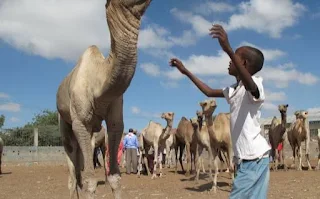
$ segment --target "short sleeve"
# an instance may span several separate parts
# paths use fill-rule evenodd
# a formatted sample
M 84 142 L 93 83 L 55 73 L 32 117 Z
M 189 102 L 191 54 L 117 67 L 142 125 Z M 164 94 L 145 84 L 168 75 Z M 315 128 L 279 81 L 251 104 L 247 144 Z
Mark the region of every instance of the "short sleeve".
M 235 84 L 232 85 L 228 87 L 226 87 L 222 89 L 223 93 L 224 96 L 227 101 L 228 104 L 230 104 L 230 98 L 233 92 L 234 92 L 234 87 L 237 85 Z
M 248 92 L 249 94 L 250 99 L 254 102 L 264 102 L 265 98 L 265 96 L 263 84 L 263 78 L 259 76 L 253 76 L 252 78 L 255 83 L 256 84 L 259 91 L 259 97 L 258 99 L 253 96 L 250 92 Z

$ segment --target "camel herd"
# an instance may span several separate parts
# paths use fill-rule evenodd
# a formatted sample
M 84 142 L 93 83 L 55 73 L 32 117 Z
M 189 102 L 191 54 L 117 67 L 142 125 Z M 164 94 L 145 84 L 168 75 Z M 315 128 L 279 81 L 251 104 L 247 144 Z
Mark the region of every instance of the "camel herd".
M 308 112 L 303 110 L 296 111 L 294 114 L 296 119 L 290 126 L 288 129 L 286 128 L 287 122 L 287 114 L 288 104 L 283 105 L 279 105 L 278 109 L 281 115 L 281 122 L 275 117 L 273 117 L 269 131 L 269 140 L 271 147 L 271 155 L 273 163 L 272 169 L 277 170 L 278 168 L 278 160 L 280 159 L 281 163 L 286 171 L 288 167 L 284 161 L 284 154 L 283 150 L 277 150 L 278 145 L 282 143 L 283 147 L 287 139 L 292 149 L 293 155 L 293 167 L 296 167 L 297 170 L 302 170 L 302 148 L 301 146 L 302 142 L 305 142 L 305 150 L 306 160 L 308 165 L 308 169 L 312 170 L 309 158 L 310 150 L 310 131 L 308 117 Z M 318 163 L 315 169 L 320 170 L 320 133 L 318 133 L 318 150 L 319 148 Z M 300 161 L 297 167 L 296 165 L 296 155 Z

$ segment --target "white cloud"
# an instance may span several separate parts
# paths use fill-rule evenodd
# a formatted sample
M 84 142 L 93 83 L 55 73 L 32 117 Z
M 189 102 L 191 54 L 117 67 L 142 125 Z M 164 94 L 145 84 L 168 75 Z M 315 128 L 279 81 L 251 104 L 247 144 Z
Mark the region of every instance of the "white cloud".
M 319 116 L 320 114 L 320 107 L 315 107 L 307 109 L 309 117 L 310 116 Z
M 240 46 L 245 46 L 245 45 L 257 48 L 262 51 L 262 52 L 264 55 L 265 61 L 270 61 L 278 59 L 281 57 L 285 56 L 286 54 L 285 52 L 277 49 L 268 49 L 262 48 L 258 46 L 248 42 L 245 41 L 241 43 Z
M 13 103 L 9 102 L 11 103 L 0 104 L 0 111 L 16 112 L 19 112 L 21 108 L 20 105 L 21 104 Z
M 267 0 L 269 1 L 261 0 L 251 0 L 247 2 L 242 2 L 239 6 L 240 14 L 235 14 L 231 16 L 226 26 L 226 30 L 247 29 L 253 30 L 259 33 L 265 33 L 274 38 L 280 38 L 283 31 L 285 29 L 292 26 L 297 23 L 298 19 L 303 13 L 307 9 L 303 5 L 299 3 L 295 3 L 291 0 L 280 0 L 282 1 L 274 0 Z
M 181 60 L 187 69 L 188 68 L 192 73 L 203 76 L 222 75 L 227 75 L 228 73 L 228 68 L 230 59 L 228 55 L 222 51 L 220 49 L 217 56 L 196 55 L 192 55 L 186 60 Z M 180 73 L 176 68 L 175 68 L 167 72 L 166 71 L 166 76 L 171 79 L 179 79 L 183 77 Z
M 0 98 L 5 98 L 6 99 L 11 97 L 7 94 L 2 92 L 0 92 Z
M 15 117 L 11 117 L 10 120 L 11 122 L 16 123 L 14 122 L 19 122 L 20 120 L 20 119 Z
M 86 0 L 71 0 L 67 1 L 59 0 L 52 1 L 34 0 L 7 0 L 0 3 L 0 38 L 16 48 L 31 54 L 38 55 L 50 59 L 59 58 L 70 61 L 76 61 L 90 45 L 96 45 L 106 56 L 110 47 L 110 35 L 106 19 L 105 8 L 105 1 L 95 0 L 88 1 Z M 151 51 L 162 50 L 168 54 L 166 50 L 175 45 L 187 45 L 194 44 L 188 32 L 183 33 L 181 38 L 173 36 L 167 29 L 155 24 L 150 24 L 145 29 L 141 29 L 139 34 L 138 47 L 148 53 Z
M 93 0 L 89 1 L 83 0 L 71 0 L 67 1 L 61 0 L 50 1 L 36 0 L 8 0 L 0 3 L 0 22 L 1 26 L 0 33 L 0 38 L 17 48 L 30 53 L 48 58 L 61 58 L 67 60 L 77 60 L 87 47 L 94 44 L 98 46 L 101 50 L 105 51 L 109 48 L 110 42 L 109 33 L 105 13 L 105 2 L 98 0 Z
M 265 96 L 267 101 L 283 101 L 287 99 L 286 94 L 283 92 L 272 92 L 268 90 L 265 90 Z
M 160 75 L 160 68 L 159 66 L 152 63 L 144 63 L 140 65 L 140 66 L 145 73 L 151 76 L 154 76 L 155 77 Z
M 137 114 L 141 113 L 141 111 L 138 107 L 134 106 L 132 108 L 131 106 L 131 111 L 133 114 Z
M 289 82 L 297 82 L 301 84 L 308 85 L 313 85 L 317 83 L 319 79 L 319 78 L 308 72 L 306 73 L 301 72 L 297 70 L 291 65 L 289 69 L 287 66 L 287 68 L 280 65 L 280 66 L 275 67 L 271 66 L 262 67 L 264 68 L 258 73 L 264 78 L 265 81 L 269 81 L 273 83 L 276 87 L 280 88 L 284 88 L 289 86 Z
M 274 104 L 270 102 L 265 102 L 264 101 L 263 106 L 262 108 L 269 111 L 274 111 L 278 109 L 278 107 Z
M 204 15 L 208 15 L 216 13 L 229 12 L 231 12 L 235 10 L 235 7 L 229 4 L 222 2 L 214 2 L 208 1 L 206 2 L 201 4 L 195 8 L 195 11 L 200 14 Z
M 162 86 L 165 88 L 178 88 L 179 86 L 177 82 L 173 81 L 165 81 L 167 82 L 161 81 L 160 84 Z
M 131 112 L 136 115 L 138 115 L 142 117 L 149 118 L 158 118 L 162 115 L 159 113 L 152 113 L 144 111 L 140 111 L 142 110 L 138 107 L 136 106 L 132 106 L 134 107 L 131 107 Z
M 182 22 L 191 24 L 194 32 L 196 33 L 196 35 L 201 37 L 209 34 L 209 29 L 212 25 L 212 24 L 201 16 L 199 15 L 195 15 L 191 12 L 182 11 L 176 8 L 172 8 L 174 9 L 171 9 L 171 13 L 178 19 Z

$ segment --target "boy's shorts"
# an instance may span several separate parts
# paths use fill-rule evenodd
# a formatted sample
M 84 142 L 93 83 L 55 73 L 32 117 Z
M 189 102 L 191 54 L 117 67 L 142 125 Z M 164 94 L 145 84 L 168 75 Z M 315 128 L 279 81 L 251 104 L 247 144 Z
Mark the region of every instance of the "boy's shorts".
M 236 177 L 234 180 L 232 189 L 230 195 L 229 199 L 266 199 L 268 190 L 270 174 L 269 163 L 269 157 L 264 157 L 264 158 L 252 160 L 244 160 L 239 164 L 237 166 L 237 172 Z

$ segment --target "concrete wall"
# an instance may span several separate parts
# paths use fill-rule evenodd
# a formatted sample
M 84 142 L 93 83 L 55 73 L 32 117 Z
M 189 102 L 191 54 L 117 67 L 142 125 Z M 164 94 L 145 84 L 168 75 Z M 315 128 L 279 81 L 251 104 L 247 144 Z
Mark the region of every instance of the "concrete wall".
M 46 162 L 65 163 L 66 161 L 65 152 L 63 147 L 50 147 L 20 146 L 4 146 L 3 157 L 3 162 Z

